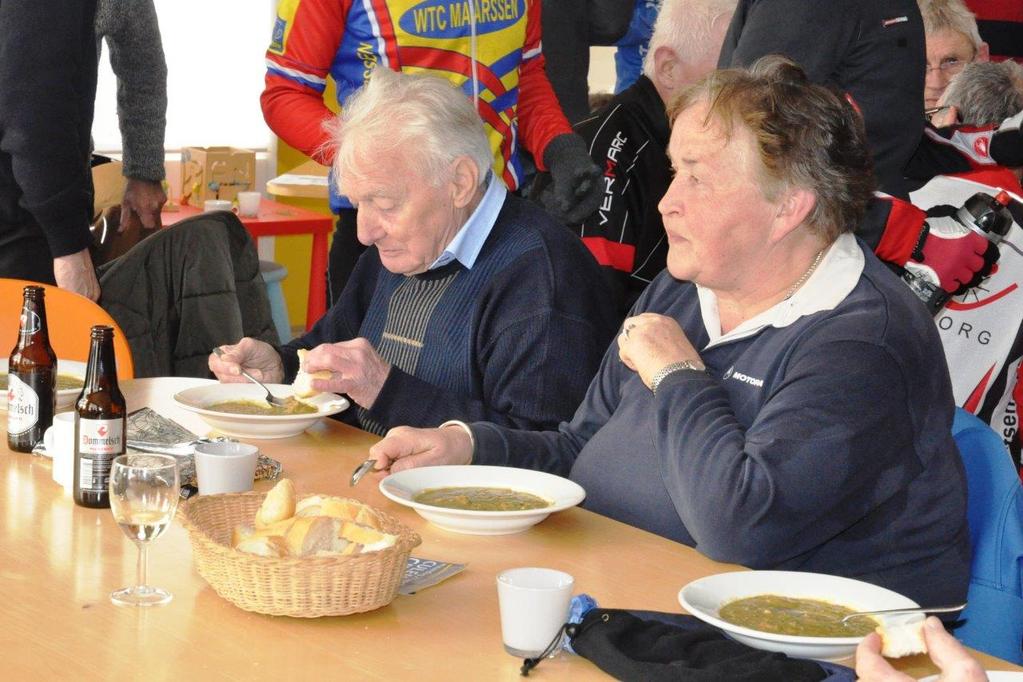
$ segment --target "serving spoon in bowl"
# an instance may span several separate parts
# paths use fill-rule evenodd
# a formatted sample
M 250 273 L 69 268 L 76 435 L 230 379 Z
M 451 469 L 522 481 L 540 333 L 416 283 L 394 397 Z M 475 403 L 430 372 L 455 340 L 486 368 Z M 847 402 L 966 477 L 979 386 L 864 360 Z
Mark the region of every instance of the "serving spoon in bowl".
M 286 407 L 287 403 L 282 399 L 274 396 L 266 386 L 242 368 L 240 368 L 240 374 L 253 383 L 261 387 L 266 393 L 265 399 L 271 406 Z M 219 357 L 223 357 L 224 353 L 220 347 L 214 347 L 212 352 Z
M 845 623 L 850 619 L 858 616 L 889 615 L 909 613 L 944 613 L 960 611 L 964 609 L 967 605 L 966 603 L 955 605 L 951 605 L 932 607 L 916 607 L 866 611 L 857 612 L 849 614 L 841 618 L 840 622 Z

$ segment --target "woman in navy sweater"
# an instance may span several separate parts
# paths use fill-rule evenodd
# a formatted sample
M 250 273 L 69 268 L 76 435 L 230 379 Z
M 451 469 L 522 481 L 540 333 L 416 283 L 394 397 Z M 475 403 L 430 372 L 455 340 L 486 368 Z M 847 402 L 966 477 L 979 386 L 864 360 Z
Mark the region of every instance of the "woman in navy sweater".
M 380 470 L 465 462 L 530 467 L 569 476 L 587 489 L 587 508 L 696 547 L 711 558 L 755 567 L 815 571 L 856 577 L 897 590 L 922 603 L 952 603 L 965 597 L 969 570 L 965 479 L 950 431 L 954 406 L 947 369 L 933 322 L 913 295 L 852 235 L 874 186 L 861 122 L 852 108 L 825 88 L 809 84 L 794 63 L 769 56 L 748 71 L 719 71 L 683 92 L 670 116 L 674 123 L 668 152 L 677 175 L 659 205 L 669 240 L 668 266 L 639 300 L 572 420 L 549 432 L 533 433 L 481 423 L 430 430 L 397 429 L 372 449 Z

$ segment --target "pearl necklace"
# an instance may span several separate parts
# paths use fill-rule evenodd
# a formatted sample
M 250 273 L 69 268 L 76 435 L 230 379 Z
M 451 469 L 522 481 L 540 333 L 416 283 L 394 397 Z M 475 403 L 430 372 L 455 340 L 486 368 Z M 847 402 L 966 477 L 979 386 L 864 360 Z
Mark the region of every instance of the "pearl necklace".
M 794 294 L 806 281 L 818 266 L 826 249 L 821 249 L 816 255 L 810 266 L 789 289 L 784 299 L 782 300 L 789 300 Z

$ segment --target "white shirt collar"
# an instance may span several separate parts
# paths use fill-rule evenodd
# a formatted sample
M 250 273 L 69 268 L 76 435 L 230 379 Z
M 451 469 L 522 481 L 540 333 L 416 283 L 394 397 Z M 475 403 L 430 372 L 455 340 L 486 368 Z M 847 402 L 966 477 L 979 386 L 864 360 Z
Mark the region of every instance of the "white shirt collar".
M 715 293 L 696 284 L 704 324 L 710 340 L 707 348 L 753 335 L 768 326 L 782 328 L 790 325 L 803 316 L 834 308 L 850 294 L 857 284 L 864 268 L 865 261 L 862 250 L 853 234 L 844 233 L 829 247 L 818 266 L 803 285 L 789 297 L 741 324 L 726 334 L 722 335 L 717 299 Z

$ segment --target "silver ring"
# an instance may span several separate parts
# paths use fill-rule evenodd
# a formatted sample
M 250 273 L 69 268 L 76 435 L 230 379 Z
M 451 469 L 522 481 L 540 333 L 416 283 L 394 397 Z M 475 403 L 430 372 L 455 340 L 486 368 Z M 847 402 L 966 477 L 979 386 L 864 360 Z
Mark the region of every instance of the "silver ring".
M 631 324 L 624 328 L 623 332 L 626 339 L 628 339 L 630 330 L 636 326 L 635 324 Z

